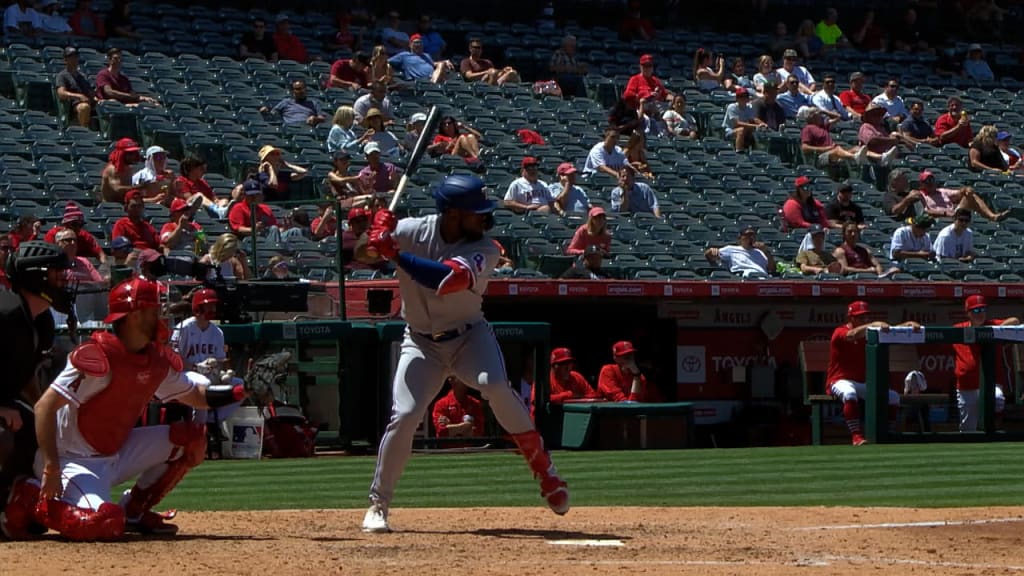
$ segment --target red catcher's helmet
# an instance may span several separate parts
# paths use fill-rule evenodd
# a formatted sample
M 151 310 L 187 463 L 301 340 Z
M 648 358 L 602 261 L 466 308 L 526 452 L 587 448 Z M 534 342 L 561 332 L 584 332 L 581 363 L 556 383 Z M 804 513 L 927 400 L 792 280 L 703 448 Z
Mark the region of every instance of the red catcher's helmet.
M 135 311 L 140 310 L 160 307 L 160 291 L 158 283 L 139 277 L 120 283 L 110 291 L 108 298 L 108 314 L 104 320 L 105 323 L 112 323 Z
M 192 298 L 192 309 L 194 314 L 198 314 L 202 305 L 210 303 L 217 305 L 219 301 L 215 290 L 207 288 L 204 288 L 197 291 Z

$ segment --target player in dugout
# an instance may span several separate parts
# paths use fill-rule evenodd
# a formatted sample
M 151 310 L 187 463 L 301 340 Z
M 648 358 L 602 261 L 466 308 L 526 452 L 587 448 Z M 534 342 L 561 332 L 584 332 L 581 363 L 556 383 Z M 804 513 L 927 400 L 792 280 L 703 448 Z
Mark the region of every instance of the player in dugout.
M 959 428 L 960 432 L 973 432 L 977 430 L 979 415 L 980 366 L 980 344 L 954 344 L 957 403 L 960 419 Z M 954 327 L 1003 326 L 1020 325 L 1020 320 L 1015 317 L 1000 319 L 989 319 L 987 315 L 987 303 L 984 297 L 976 294 L 966 298 L 964 306 L 969 320 L 955 324 Z M 995 391 L 995 413 L 1000 416 L 1005 407 L 1005 396 L 1002 387 L 997 385 Z

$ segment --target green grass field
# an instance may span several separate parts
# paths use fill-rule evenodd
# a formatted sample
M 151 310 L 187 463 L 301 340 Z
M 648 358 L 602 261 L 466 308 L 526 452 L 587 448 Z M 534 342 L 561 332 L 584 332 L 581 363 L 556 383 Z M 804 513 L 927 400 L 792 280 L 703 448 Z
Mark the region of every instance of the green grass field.
M 858 446 L 843 446 L 710 450 L 602 452 L 558 452 L 553 457 L 570 486 L 575 506 L 798 506 L 823 505 L 937 507 L 1024 505 L 1024 443 Z M 307 460 L 209 461 L 190 473 L 162 505 L 185 510 L 246 510 L 324 508 L 361 508 L 367 504 L 366 496 L 376 460 L 370 457 L 321 457 Z M 397 491 L 394 505 L 403 507 L 540 506 L 538 491 L 520 456 L 508 452 L 465 455 L 416 455 L 410 461 Z

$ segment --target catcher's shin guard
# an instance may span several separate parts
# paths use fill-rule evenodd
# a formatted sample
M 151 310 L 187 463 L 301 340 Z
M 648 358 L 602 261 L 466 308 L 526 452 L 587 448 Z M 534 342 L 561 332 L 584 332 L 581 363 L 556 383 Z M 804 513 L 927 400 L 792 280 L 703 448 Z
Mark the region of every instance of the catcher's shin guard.
M 140 487 L 137 483 L 131 490 L 125 503 L 126 517 L 133 519 L 141 517 L 144 513 L 149 511 L 157 504 L 178 484 L 188 471 L 197 466 L 204 460 L 206 449 L 206 428 L 204 424 L 193 422 L 177 422 L 169 426 L 169 436 L 172 443 L 181 450 L 180 456 L 166 463 L 166 470 L 157 480 L 147 487 Z
M 541 489 L 541 494 L 549 506 L 556 514 L 563 515 L 569 511 L 569 494 L 566 482 L 560 478 L 550 458 L 549 454 L 544 448 L 542 438 L 536 430 L 511 435 L 522 453 L 535 477 L 540 481 Z
M 48 528 L 73 541 L 111 541 L 120 539 L 125 533 L 125 514 L 123 509 L 116 504 L 104 502 L 97 510 L 81 508 L 59 500 L 48 500 L 40 503 L 36 511 L 37 520 Z
M 16 481 L 11 488 L 5 507 L 0 514 L 0 529 L 5 537 L 11 540 L 22 540 L 31 537 L 30 527 L 36 520 L 36 509 L 39 502 L 40 487 L 33 481 L 24 478 Z

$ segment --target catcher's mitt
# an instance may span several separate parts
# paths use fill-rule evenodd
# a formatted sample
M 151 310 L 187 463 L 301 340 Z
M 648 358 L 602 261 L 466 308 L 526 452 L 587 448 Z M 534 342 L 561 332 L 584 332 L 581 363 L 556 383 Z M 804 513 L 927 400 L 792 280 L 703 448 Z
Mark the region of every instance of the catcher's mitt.
M 292 354 L 285 349 L 280 352 L 266 355 L 251 363 L 250 367 L 245 379 L 246 387 L 251 393 L 251 397 L 258 404 L 266 405 L 272 403 L 275 399 L 288 403 L 282 391 L 282 386 L 286 379 Z

